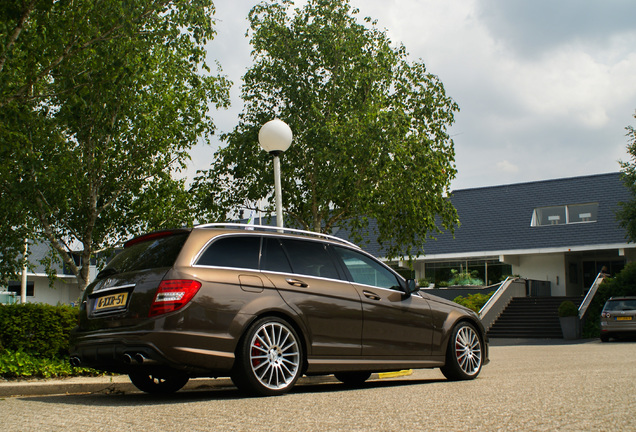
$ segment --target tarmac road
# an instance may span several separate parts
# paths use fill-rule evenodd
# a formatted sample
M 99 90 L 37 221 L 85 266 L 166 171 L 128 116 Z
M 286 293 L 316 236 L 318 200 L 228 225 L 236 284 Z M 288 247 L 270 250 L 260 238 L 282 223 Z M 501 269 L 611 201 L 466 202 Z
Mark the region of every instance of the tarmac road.
M 636 343 L 587 341 L 568 343 L 561 341 L 516 341 L 511 345 L 494 340 L 491 349 L 491 363 L 485 367 L 477 380 L 465 382 L 447 382 L 438 370 L 415 371 L 409 376 L 371 380 L 361 389 L 349 389 L 331 379 L 305 380 L 288 395 L 268 398 L 245 398 L 226 380 L 193 380 L 189 387 L 171 396 L 154 396 L 136 392 L 121 376 L 110 383 L 108 378 L 103 378 L 98 393 L 65 395 L 52 395 L 64 382 L 50 383 L 46 391 L 43 383 L 30 385 L 49 395 L 1 397 L 0 402 L 0 430 L 5 431 L 241 431 L 396 431 L 428 430 L 435 431 L 492 430 L 517 431 L 636 431 Z M 3 382 L 0 386 L 0 396 L 11 385 Z M 95 390 L 87 385 L 74 390 Z

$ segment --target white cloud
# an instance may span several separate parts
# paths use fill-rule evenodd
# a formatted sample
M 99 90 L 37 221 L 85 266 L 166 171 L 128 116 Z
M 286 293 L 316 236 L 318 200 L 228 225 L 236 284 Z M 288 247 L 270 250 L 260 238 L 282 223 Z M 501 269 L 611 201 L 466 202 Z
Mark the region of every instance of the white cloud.
M 507 160 L 503 160 L 498 162 L 497 163 L 496 165 L 498 170 L 503 172 L 506 173 L 510 173 L 514 174 L 518 172 L 519 171 L 519 167 L 515 164 Z
M 430 72 L 440 77 L 449 96 L 457 101 L 461 109 L 451 130 L 456 149 L 457 177 L 453 184 L 453 189 L 616 171 L 620 169 L 616 160 L 626 158 L 625 126 L 636 123 L 632 116 L 636 107 L 636 29 L 632 22 L 636 12 L 636 2 L 624 0 L 452 0 L 351 0 L 352 6 L 360 8 L 360 15 L 377 19 L 380 28 L 386 28 L 395 43 L 403 42 L 413 60 L 422 59 Z M 210 46 L 210 57 L 218 60 L 235 84 L 232 94 L 234 106 L 231 110 L 215 115 L 218 128 L 226 133 L 235 126 L 241 107 L 239 95 L 240 78 L 251 64 L 249 43 L 244 37 L 247 27 L 247 12 L 259 0 L 235 0 L 231 2 L 217 2 L 219 36 Z M 214 149 L 204 147 L 195 149 L 197 168 L 208 168 Z

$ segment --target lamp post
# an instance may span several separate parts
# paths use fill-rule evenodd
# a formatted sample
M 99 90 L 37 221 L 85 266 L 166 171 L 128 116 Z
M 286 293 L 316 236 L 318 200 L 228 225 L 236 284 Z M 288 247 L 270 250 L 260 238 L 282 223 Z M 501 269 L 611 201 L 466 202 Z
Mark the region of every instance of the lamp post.
M 264 124 L 259 131 L 258 140 L 262 148 L 273 156 L 275 184 L 275 196 L 276 210 L 277 226 L 283 228 L 282 196 L 281 185 L 280 162 L 280 155 L 288 149 L 291 144 L 293 136 L 290 127 L 285 123 L 277 118 Z

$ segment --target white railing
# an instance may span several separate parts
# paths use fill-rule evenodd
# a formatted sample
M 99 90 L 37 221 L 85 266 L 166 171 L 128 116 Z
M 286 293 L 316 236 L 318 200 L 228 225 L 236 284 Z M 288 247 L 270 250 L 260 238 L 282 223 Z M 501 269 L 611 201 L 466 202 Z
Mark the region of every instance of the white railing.
M 479 316 L 486 331 L 488 331 L 502 312 L 508 305 L 513 297 L 526 297 L 526 284 L 518 278 L 508 277 L 502 282 L 497 290 L 479 312 Z
M 597 275 L 597 276 L 594 282 L 589 290 L 586 295 L 583 301 L 579 307 L 578 312 L 579 319 L 583 319 L 584 316 L 599 287 L 603 281 L 608 275 L 602 272 Z

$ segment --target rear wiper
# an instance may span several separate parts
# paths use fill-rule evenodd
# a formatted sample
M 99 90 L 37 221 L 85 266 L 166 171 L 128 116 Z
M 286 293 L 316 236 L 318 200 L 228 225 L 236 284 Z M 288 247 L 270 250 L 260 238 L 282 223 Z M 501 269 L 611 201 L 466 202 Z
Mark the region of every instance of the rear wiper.
M 98 279 L 100 279 L 107 276 L 119 273 L 119 272 L 116 268 L 110 267 L 111 268 L 106 268 L 99 272 L 96 277 Z

